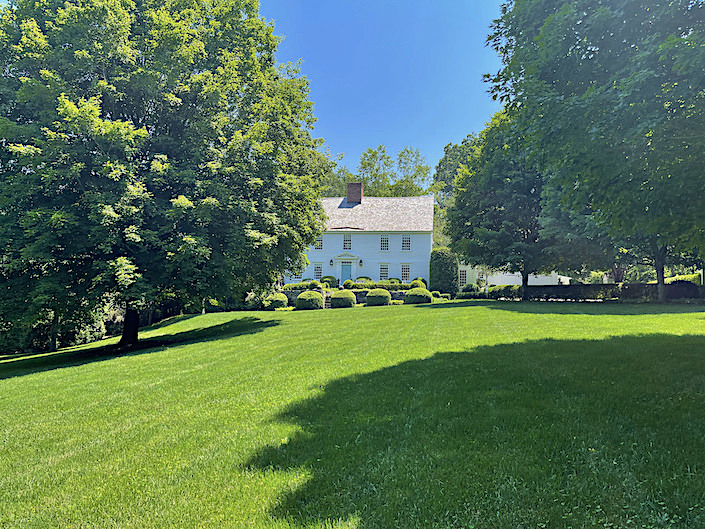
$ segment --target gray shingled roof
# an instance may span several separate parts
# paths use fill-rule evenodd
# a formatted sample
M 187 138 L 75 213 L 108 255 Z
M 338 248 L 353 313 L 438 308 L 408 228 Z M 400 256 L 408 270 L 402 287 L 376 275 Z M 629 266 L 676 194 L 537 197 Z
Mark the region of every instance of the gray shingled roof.
M 362 203 L 348 203 L 346 197 L 327 197 L 322 199 L 323 208 L 328 218 L 325 230 L 347 231 L 433 231 L 434 207 L 434 197 L 430 196 L 402 197 L 363 197 Z

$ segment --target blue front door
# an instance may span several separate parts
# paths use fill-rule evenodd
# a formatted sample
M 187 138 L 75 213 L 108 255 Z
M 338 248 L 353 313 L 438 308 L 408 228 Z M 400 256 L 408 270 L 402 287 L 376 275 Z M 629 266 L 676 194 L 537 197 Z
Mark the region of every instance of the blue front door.
M 342 263 L 341 268 L 341 283 L 348 279 L 352 279 L 351 274 L 352 267 L 351 263 Z

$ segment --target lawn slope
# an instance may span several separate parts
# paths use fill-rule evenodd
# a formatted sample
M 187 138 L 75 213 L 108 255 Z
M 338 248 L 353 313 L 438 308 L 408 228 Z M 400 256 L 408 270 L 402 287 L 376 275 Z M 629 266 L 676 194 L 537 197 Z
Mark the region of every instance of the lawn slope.
M 48 355 L 0 359 L 0 527 L 253 527 L 450 528 L 705 527 L 705 337 L 703 308 L 687 306 L 485 303 L 463 303 L 297 312 L 225 313 L 174 319 L 141 333 L 158 346 L 119 357 L 106 356 L 95 346 Z

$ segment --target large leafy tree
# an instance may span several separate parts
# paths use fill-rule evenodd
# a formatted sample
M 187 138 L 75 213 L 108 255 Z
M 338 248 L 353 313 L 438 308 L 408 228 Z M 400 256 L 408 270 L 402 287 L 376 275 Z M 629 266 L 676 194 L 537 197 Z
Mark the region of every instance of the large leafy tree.
M 545 243 L 539 236 L 539 218 L 541 211 L 542 174 L 536 169 L 527 153 L 525 140 L 513 123 L 508 113 L 504 112 L 495 115 L 476 140 L 473 154 L 458 172 L 453 204 L 449 205 L 447 230 L 451 238 L 453 250 L 469 264 L 487 265 L 492 268 L 521 273 L 523 287 L 527 285 L 529 275 L 551 266 L 544 252 Z
M 274 56 L 277 42 L 271 27 L 259 17 L 257 0 L 165 0 L 89 0 L 78 2 L 20 0 L 2 9 L 0 23 L 0 138 L 0 251 L 4 286 L 0 324 L 17 332 L 37 324 L 39 315 L 60 330 L 62 321 L 76 323 L 76 316 L 88 313 L 109 294 L 127 307 L 125 343 L 137 341 L 136 309 L 169 297 L 227 300 L 271 283 L 283 271 L 295 268 L 321 228 L 321 214 L 317 200 L 318 176 L 328 165 L 310 134 L 313 119 L 306 80 L 289 67 L 277 67 Z
M 515 0 L 506 2 L 488 40 L 502 56 L 504 68 L 490 79 L 495 96 L 522 110 L 523 127 L 543 159 L 541 163 L 563 181 L 565 206 L 578 210 L 587 204 L 618 240 L 635 236 L 649 241 L 659 283 L 663 286 L 663 268 L 668 247 L 681 251 L 702 246 L 705 235 L 705 181 L 702 170 L 705 159 L 705 77 L 701 68 L 705 60 L 705 2 L 689 0 L 645 2 L 634 0 L 612 0 L 606 3 L 589 0 Z

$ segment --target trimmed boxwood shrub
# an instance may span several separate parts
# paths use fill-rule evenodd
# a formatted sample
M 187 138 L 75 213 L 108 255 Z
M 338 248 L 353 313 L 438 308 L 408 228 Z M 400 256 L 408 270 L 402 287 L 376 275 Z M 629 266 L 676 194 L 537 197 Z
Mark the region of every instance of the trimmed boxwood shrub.
M 411 283 L 411 288 L 426 288 L 426 286 L 424 282 L 418 279 L 414 279 Z
M 439 291 L 435 290 L 431 292 L 432 296 L 432 297 L 436 298 L 440 298 L 441 296 Z
M 333 276 L 324 276 L 320 279 L 322 283 L 326 283 L 330 286 L 328 287 L 334 288 L 338 287 L 338 279 Z
M 413 288 L 406 292 L 404 300 L 404 304 L 409 304 L 432 303 L 432 297 L 431 292 L 424 288 L 419 287 L 417 288 Z
M 373 280 L 369 277 L 365 276 L 360 276 L 355 279 L 355 282 L 359 283 L 366 282 L 370 282 Z
M 451 294 L 449 293 L 441 293 L 440 296 L 440 298 L 448 300 L 452 299 L 451 298 Z
M 417 277 L 412 281 L 421 281 L 424 285 L 424 287 L 427 287 L 427 282 L 425 278 L 421 277 Z
M 286 295 L 280 292 L 269 295 L 264 301 L 263 306 L 265 310 L 274 310 L 278 308 L 283 308 L 287 307 L 288 303 L 288 299 Z
M 331 308 L 347 308 L 354 307 L 356 303 L 356 297 L 354 293 L 350 290 L 336 290 L 331 296 Z
M 479 287 L 477 284 L 473 283 L 468 283 L 462 287 L 462 292 L 479 292 Z
M 354 284 L 356 284 L 350 279 L 348 279 L 344 281 L 342 286 L 346 289 L 352 289 Z
M 316 280 L 312 280 L 310 281 L 304 281 L 300 283 L 291 283 L 283 285 L 282 290 L 303 290 L 318 289 L 322 286 L 320 282 Z
M 391 300 L 391 295 L 388 290 L 379 288 L 369 291 L 367 294 L 366 302 L 368 306 L 376 306 L 389 305 Z
M 323 309 L 324 304 L 323 297 L 319 292 L 315 291 L 305 291 L 298 295 L 296 299 L 296 309 L 303 310 L 319 309 Z

